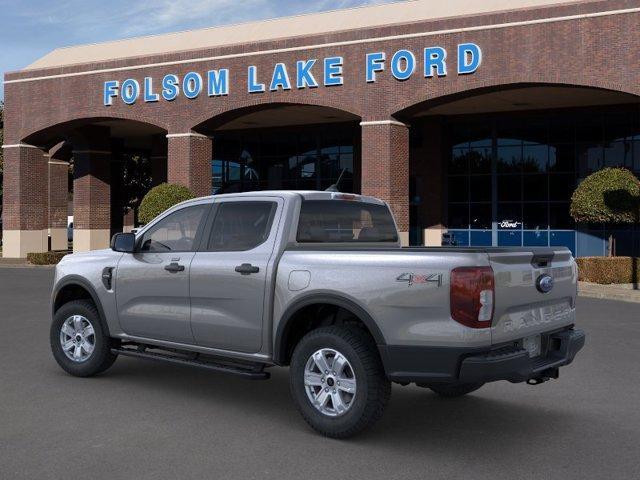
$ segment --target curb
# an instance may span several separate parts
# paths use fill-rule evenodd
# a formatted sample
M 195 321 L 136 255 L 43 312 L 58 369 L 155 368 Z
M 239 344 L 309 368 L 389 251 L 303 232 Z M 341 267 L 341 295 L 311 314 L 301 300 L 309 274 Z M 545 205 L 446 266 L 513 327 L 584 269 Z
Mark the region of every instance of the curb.
M 583 281 L 579 283 L 578 294 L 579 297 L 621 301 L 633 303 L 640 303 L 640 290 L 633 290 L 622 287 L 617 287 L 608 285 L 590 284 L 583 285 Z

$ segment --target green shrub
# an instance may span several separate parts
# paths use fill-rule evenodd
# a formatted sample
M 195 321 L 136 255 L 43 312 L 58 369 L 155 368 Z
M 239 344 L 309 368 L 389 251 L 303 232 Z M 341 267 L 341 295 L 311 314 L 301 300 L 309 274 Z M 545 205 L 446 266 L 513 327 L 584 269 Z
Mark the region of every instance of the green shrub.
M 624 257 L 581 257 L 576 259 L 578 266 L 579 276 L 579 280 L 601 284 L 608 284 L 631 283 L 637 282 L 640 278 L 640 258 Z
M 572 196 L 570 211 L 572 218 L 578 222 L 619 224 L 620 223 L 633 223 L 638 221 L 638 217 L 640 201 L 640 181 L 629 170 L 622 168 L 605 168 L 590 175 L 579 184 Z
M 54 265 L 58 263 L 69 252 L 63 251 L 48 251 L 50 252 L 32 253 L 27 253 L 27 260 L 30 264 L 37 265 Z
M 145 196 L 142 200 L 139 211 L 139 221 L 143 224 L 148 223 L 160 214 L 169 208 L 181 202 L 194 198 L 196 196 L 186 187 L 181 185 L 164 183 L 152 188 Z

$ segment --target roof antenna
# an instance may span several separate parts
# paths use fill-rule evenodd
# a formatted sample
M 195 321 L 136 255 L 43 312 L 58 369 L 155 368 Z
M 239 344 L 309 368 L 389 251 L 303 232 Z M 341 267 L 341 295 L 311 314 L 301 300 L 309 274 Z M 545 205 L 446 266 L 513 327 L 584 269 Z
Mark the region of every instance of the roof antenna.
M 339 185 L 345 172 L 348 169 L 344 168 L 343 168 L 336 182 L 327 188 L 325 191 L 330 192 L 340 192 L 339 187 Z

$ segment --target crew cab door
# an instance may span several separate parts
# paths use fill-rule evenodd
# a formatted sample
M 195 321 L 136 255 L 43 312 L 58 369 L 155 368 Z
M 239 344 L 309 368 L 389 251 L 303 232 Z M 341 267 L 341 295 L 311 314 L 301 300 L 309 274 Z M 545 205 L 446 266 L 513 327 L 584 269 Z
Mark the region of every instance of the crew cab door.
M 125 333 L 134 336 L 192 344 L 194 340 L 190 326 L 189 276 L 191 263 L 199 242 L 211 203 L 187 206 L 166 215 L 144 232 L 138 241 L 135 254 L 124 254 L 118 265 L 116 275 L 116 299 L 120 324 Z
M 283 199 L 257 196 L 249 198 L 232 198 L 216 200 L 210 223 L 200 249 L 195 255 L 191 268 L 190 286 L 192 307 L 191 326 L 197 345 L 240 352 L 258 352 L 262 345 L 265 292 L 272 267 L 271 263 L 278 231 L 278 223 L 283 207 Z

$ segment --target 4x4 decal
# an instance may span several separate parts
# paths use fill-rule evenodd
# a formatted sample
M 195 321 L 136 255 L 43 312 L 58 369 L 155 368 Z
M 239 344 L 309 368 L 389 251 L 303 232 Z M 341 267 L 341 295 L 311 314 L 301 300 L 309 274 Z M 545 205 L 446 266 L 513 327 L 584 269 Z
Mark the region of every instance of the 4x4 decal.
M 442 273 L 435 273 L 423 275 L 410 272 L 406 272 L 399 275 L 396 279 L 397 282 L 407 282 L 409 287 L 415 284 L 419 284 L 436 283 L 439 288 L 442 284 Z

